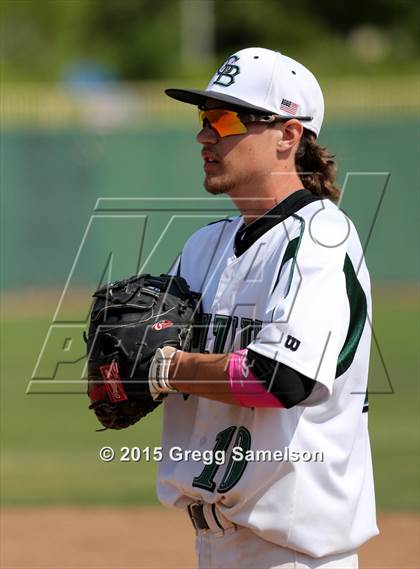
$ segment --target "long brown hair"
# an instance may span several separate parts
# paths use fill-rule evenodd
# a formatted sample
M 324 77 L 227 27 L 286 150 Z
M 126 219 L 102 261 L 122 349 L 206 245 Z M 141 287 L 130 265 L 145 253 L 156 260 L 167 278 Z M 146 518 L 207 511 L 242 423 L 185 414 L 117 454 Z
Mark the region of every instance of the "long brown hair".
M 329 199 L 334 202 L 338 201 L 341 190 L 335 185 L 335 181 L 337 168 L 334 160 L 335 156 L 329 152 L 327 148 L 322 146 L 317 143 L 315 134 L 305 129 L 299 144 L 295 157 L 295 161 L 296 169 L 304 187 L 308 189 L 315 194 Z

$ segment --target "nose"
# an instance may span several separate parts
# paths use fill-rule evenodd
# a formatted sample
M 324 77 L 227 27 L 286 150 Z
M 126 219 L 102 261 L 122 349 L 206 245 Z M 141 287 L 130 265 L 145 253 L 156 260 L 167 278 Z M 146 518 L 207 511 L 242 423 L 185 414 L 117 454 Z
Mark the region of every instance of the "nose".
M 211 127 L 208 121 L 205 121 L 203 128 L 199 132 L 196 137 L 197 142 L 201 144 L 214 144 L 218 142 L 219 136 L 215 129 Z

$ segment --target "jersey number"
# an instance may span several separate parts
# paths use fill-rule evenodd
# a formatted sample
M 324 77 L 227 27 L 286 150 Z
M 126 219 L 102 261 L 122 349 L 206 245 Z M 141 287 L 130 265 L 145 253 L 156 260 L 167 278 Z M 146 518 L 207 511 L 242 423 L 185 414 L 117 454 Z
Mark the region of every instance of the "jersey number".
M 216 490 L 220 493 L 226 493 L 235 486 L 242 476 L 247 465 L 245 455 L 251 446 L 251 435 L 248 429 L 243 426 L 237 427 L 231 426 L 217 434 L 212 456 L 215 457 L 216 451 L 226 451 L 229 446 L 236 431 L 237 432 L 233 447 L 239 447 L 243 450 L 241 454 L 244 458 L 240 460 L 234 460 L 232 454 L 230 455 L 227 467 L 224 475 Z M 216 487 L 214 479 L 218 470 L 221 465 L 214 461 L 210 464 L 206 465 L 200 474 L 193 479 L 192 486 L 204 489 L 213 492 Z

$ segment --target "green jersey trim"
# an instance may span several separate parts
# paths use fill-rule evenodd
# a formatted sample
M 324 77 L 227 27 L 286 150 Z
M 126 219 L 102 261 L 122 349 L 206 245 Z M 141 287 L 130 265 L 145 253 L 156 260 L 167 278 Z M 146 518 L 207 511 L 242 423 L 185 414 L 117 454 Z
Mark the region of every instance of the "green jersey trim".
M 346 282 L 346 290 L 350 308 L 350 320 L 347 335 L 342 349 L 338 357 L 336 372 L 336 378 L 340 376 L 348 370 L 352 363 L 362 335 L 367 316 L 367 303 L 366 296 L 358 279 L 351 261 L 347 253 L 346 255 L 343 267 Z M 272 293 L 278 284 L 281 272 L 284 266 L 288 261 L 292 260 L 288 283 L 286 288 L 285 295 L 289 292 L 296 264 L 297 257 L 301 243 L 305 227 L 305 220 L 295 214 L 293 217 L 297 218 L 301 223 L 300 235 L 290 241 L 283 256 L 275 284 Z
M 292 264 L 287 285 L 285 293 L 285 297 L 288 293 L 291 285 L 296 262 L 297 255 L 300 247 L 305 228 L 305 220 L 301 217 L 295 214 L 291 214 L 294 218 L 299 220 L 301 225 L 300 230 L 299 236 L 291 240 L 288 244 L 281 263 L 278 273 L 276 281 L 272 290 L 272 294 L 279 283 L 280 276 L 282 269 L 287 262 L 292 259 Z
M 350 307 L 350 318 L 348 330 L 345 342 L 338 358 L 336 373 L 336 378 L 345 373 L 352 363 L 363 332 L 367 315 L 367 302 L 365 294 L 361 285 L 357 278 L 354 268 L 348 255 L 346 253 L 343 269 L 346 280 L 346 289 Z

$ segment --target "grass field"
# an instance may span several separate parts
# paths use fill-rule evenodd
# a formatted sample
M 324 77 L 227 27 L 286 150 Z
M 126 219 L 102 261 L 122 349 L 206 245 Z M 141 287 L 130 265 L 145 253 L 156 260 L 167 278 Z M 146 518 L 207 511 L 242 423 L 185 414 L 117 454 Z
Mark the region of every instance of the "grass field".
M 97 422 L 89 409 L 86 395 L 47 394 L 25 394 L 37 356 L 49 327 L 50 315 L 40 308 L 31 319 L 21 316 L 4 319 L 2 327 L 3 376 L 1 399 L 2 458 L 1 464 L 3 504 L 152 504 L 156 502 L 154 487 L 156 466 L 153 462 L 125 463 L 116 462 L 104 463 L 98 459 L 98 450 L 107 444 L 117 449 L 123 446 L 159 446 L 161 411 L 156 412 L 138 425 L 122 432 L 96 432 Z M 418 378 L 419 314 L 413 289 L 407 291 L 394 288 L 376 294 L 374 329 L 391 383 L 389 383 L 377 350 L 373 346 L 370 380 L 370 428 L 373 450 L 378 506 L 382 508 L 413 509 L 418 507 L 418 417 L 419 389 Z

